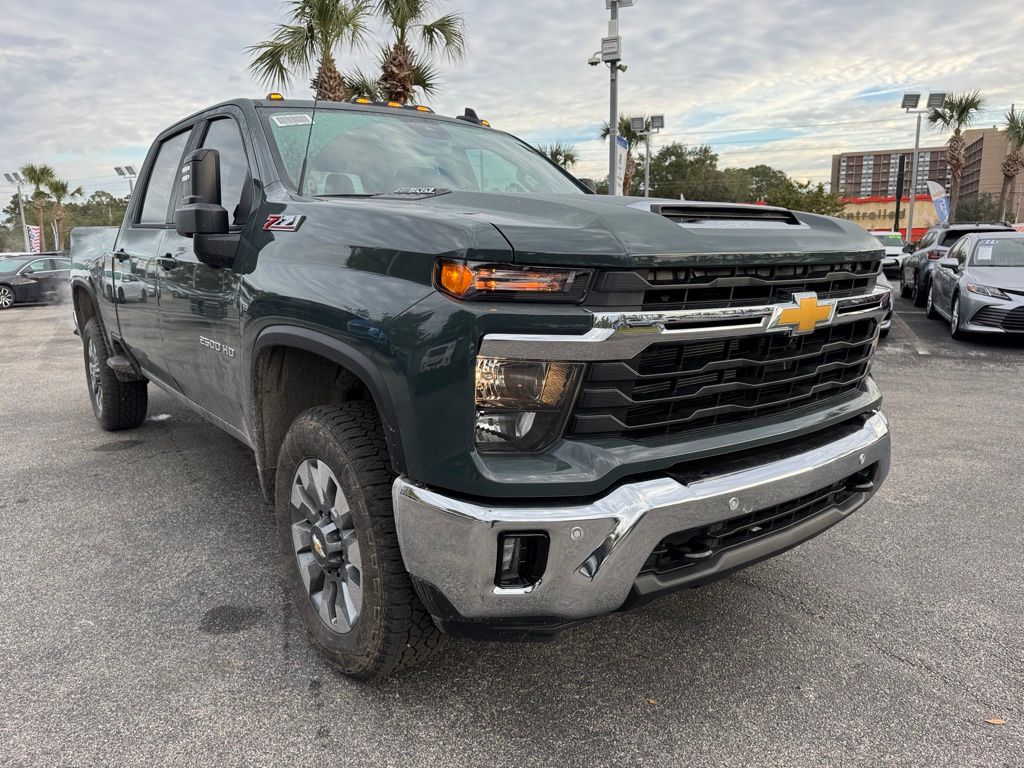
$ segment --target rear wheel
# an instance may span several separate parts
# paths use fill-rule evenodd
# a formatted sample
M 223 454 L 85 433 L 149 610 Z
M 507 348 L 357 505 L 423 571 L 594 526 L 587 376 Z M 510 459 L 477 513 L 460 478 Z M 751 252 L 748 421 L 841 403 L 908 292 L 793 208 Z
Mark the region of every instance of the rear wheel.
M 912 290 L 906 283 L 904 277 L 903 271 L 901 269 L 900 276 L 900 296 L 905 299 L 910 298 L 912 294 Z
M 915 275 L 912 290 L 912 299 L 914 307 L 924 307 L 926 303 L 928 292 L 930 289 L 930 281 L 922 288 L 920 281 L 917 275 Z
M 83 333 L 84 358 L 87 384 L 91 403 L 97 420 L 104 429 L 111 431 L 135 428 L 141 425 L 145 418 L 148 406 L 147 381 L 123 382 L 118 379 L 114 372 L 107 364 L 109 353 L 101 330 L 96 319 L 92 318 L 86 323 Z
M 13 289 L 6 285 L 0 285 L 0 310 L 8 309 L 15 304 L 15 295 Z
M 359 679 L 380 678 L 429 658 L 441 645 L 442 636 L 418 598 L 402 561 L 390 497 L 394 478 L 378 416 L 372 404 L 351 401 L 335 406 L 316 407 L 300 415 L 289 429 L 278 460 L 275 507 L 288 591 L 313 645 L 341 672 Z
M 961 329 L 961 307 L 959 294 L 955 295 L 951 306 L 950 319 L 950 333 L 952 338 L 958 340 L 962 340 L 967 337 L 967 333 Z

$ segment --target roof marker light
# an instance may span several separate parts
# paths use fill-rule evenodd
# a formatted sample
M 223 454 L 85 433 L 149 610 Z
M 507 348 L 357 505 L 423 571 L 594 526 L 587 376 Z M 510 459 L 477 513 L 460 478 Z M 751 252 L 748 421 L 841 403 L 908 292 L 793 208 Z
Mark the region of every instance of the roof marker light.
M 277 92 L 272 92 L 267 95 L 267 100 L 276 101 L 280 100 L 284 100 L 283 95 Z

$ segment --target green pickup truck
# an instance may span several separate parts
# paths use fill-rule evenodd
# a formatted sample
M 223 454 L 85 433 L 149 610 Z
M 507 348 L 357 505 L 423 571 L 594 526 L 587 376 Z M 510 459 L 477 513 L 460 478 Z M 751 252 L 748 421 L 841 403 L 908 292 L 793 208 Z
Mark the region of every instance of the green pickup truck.
M 362 679 L 384 676 L 430 656 L 447 633 L 486 639 L 551 638 L 567 626 L 683 588 L 705 584 L 806 541 L 850 515 L 870 498 L 888 473 L 891 438 L 870 367 L 891 293 L 877 284 L 883 253 L 876 239 L 850 222 L 770 207 L 599 196 L 523 142 L 475 116 L 441 117 L 422 107 L 277 100 L 227 102 L 190 116 L 161 133 L 151 147 L 121 228 L 74 231 L 73 303 L 92 408 L 105 430 L 137 428 L 146 418 L 148 386 L 158 386 L 252 448 L 262 490 L 274 505 L 288 587 L 313 644 L 343 672 Z

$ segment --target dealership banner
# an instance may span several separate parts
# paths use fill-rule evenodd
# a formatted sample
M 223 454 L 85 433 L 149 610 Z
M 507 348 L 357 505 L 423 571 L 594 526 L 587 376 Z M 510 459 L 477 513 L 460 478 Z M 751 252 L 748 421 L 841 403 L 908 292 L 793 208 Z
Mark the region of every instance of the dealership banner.
M 937 182 L 931 181 L 927 181 L 927 185 L 935 208 L 941 224 L 945 225 L 949 223 L 950 206 L 949 199 L 943 186 Z
M 41 253 L 41 227 L 29 225 L 27 228 L 28 230 L 30 247 L 30 251 L 34 253 Z

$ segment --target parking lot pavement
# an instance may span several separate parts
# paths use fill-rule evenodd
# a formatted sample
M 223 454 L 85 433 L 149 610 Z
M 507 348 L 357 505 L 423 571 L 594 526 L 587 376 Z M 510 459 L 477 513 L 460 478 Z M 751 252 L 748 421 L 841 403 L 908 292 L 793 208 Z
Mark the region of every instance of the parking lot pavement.
M 251 452 L 151 387 L 150 420 L 136 432 L 104 433 L 95 424 L 84 392 L 80 340 L 71 335 L 67 308 L 29 307 L 0 312 L 0 440 L 0 765 L 124 765 L 569 766 L 1020 766 L 1024 761 L 1024 578 L 1022 346 L 952 341 L 941 324 L 911 313 L 901 300 L 898 321 L 874 364 L 895 433 L 892 476 L 869 506 L 810 543 L 712 586 L 666 597 L 639 610 L 594 621 L 542 646 L 449 642 L 448 652 L 434 664 L 375 685 L 359 685 L 335 673 L 310 650 L 282 590 L 270 509 L 259 495 Z

